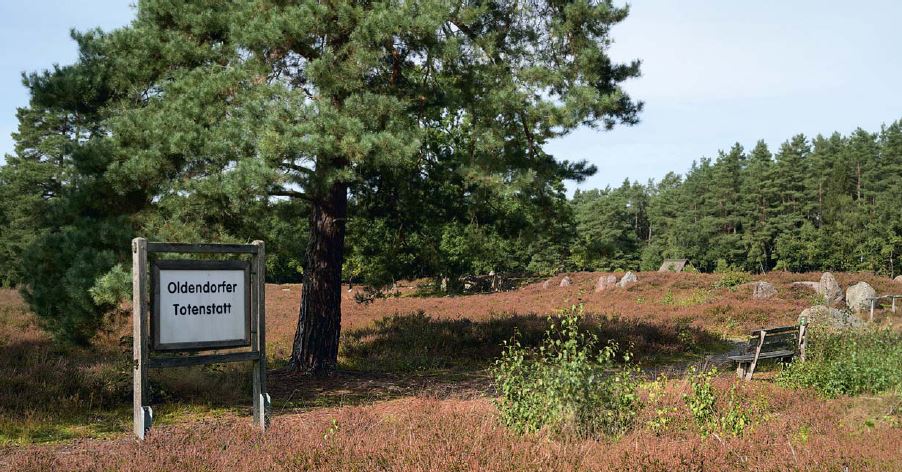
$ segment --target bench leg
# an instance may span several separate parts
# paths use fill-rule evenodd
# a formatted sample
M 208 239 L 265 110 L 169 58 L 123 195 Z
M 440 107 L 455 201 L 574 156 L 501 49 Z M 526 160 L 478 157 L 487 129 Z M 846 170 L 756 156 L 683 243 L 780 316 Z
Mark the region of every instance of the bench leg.
M 740 362 L 737 365 L 736 373 L 739 379 L 744 379 L 746 375 L 747 369 L 748 364 Z

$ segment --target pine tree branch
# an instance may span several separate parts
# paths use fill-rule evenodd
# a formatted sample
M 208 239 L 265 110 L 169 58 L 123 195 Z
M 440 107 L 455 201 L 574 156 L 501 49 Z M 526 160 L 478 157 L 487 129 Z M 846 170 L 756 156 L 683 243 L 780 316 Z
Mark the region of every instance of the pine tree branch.
M 281 196 L 300 199 L 306 201 L 312 201 L 312 198 L 306 194 L 302 192 L 295 191 L 284 189 L 279 188 L 268 191 L 269 196 Z
M 305 167 L 290 163 L 286 162 L 281 162 L 283 163 L 279 163 L 279 167 L 290 170 L 295 171 L 307 175 L 311 175 L 315 172 L 313 170 Z

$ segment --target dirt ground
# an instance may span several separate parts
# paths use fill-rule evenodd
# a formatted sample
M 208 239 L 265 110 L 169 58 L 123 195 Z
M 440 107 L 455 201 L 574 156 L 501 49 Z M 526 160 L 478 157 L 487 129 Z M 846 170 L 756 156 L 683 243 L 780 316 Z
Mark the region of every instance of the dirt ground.
M 55 347 L 13 291 L 0 292 L 0 470 L 844 470 L 902 470 L 902 403 L 897 396 L 821 399 L 812 392 L 783 389 L 772 382 L 773 372 L 765 371 L 752 382 L 736 384 L 727 364 L 715 382 L 719 392 L 734 389 L 757 414 L 748 433 L 738 437 L 722 434 L 701 437 L 686 414 L 677 414 L 664 431 L 650 426 L 663 406 L 646 401 L 635 428 L 622 438 L 598 440 L 515 434 L 503 427 L 497 418 L 488 368 L 500 352 L 500 343 L 518 332 L 529 343 L 541 338 L 546 316 L 568 306 L 583 304 L 591 329 L 632 349 L 651 380 L 661 372 L 670 373 L 663 404 L 681 405 L 688 388 L 681 369 L 690 364 L 723 363 L 724 353 L 753 328 L 791 324 L 814 299 L 813 292 L 791 282 L 819 280 L 820 274 L 773 273 L 756 278 L 774 283 L 779 294 L 772 300 L 751 300 L 751 287 L 715 288 L 721 276 L 714 274 L 639 273 L 639 283 L 594 294 L 598 273 L 574 273 L 570 287 L 557 287 L 562 273 L 545 288 L 541 282 L 506 293 L 447 297 L 416 297 L 414 283 L 399 287 L 399 295 L 365 304 L 354 303 L 355 290 L 344 292 L 340 372 L 325 380 L 299 376 L 284 369 L 296 327 L 300 285 L 267 285 L 267 321 L 273 418 L 270 430 L 264 436 L 250 426 L 247 369 L 237 366 L 183 369 L 155 373 L 151 385 L 160 420 L 143 444 L 130 436 L 130 394 L 128 320 L 123 319 L 88 350 Z M 868 274 L 834 274 L 844 287 L 864 279 L 882 293 L 902 293 L 902 284 Z M 899 315 L 879 311 L 877 322 L 898 324 Z

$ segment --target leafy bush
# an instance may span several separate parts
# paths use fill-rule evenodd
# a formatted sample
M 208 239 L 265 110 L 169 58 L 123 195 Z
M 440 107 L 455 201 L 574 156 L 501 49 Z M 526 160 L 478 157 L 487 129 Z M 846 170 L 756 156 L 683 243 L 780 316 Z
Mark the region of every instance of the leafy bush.
M 810 335 L 806 362 L 795 361 L 780 373 L 778 383 L 787 386 L 813 388 L 826 397 L 835 397 L 841 395 L 856 395 L 866 393 L 878 393 L 896 387 L 902 386 L 902 333 L 888 329 L 871 329 L 834 332 L 813 330 Z
M 719 430 L 739 437 L 752 422 L 752 413 L 739 399 L 736 394 L 736 384 L 730 389 L 729 396 L 718 405 L 718 394 L 711 382 L 717 373 L 715 369 L 699 372 L 694 367 L 689 370 L 688 380 L 690 391 L 683 398 L 702 436 L 707 436 Z
M 573 433 L 584 437 L 602 434 L 617 436 L 628 430 L 632 425 L 639 409 L 637 368 L 629 364 L 630 357 L 628 353 L 622 356 L 627 365 L 619 366 L 615 363 L 619 347 L 611 341 L 600 350 L 597 336 L 579 329 L 579 322 L 582 311 L 582 306 L 563 312 L 559 318 L 551 319 L 542 344 L 537 348 L 525 348 L 516 340 L 505 344 L 503 354 L 495 363 L 493 374 L 500 397 L 495 402 L 506 425 L 521 433 L 535 432 L 545 428 L 558 433 Z
M 709 434 L 713 429 L 717 421 L 716 412 L 716 393 L 711 381 L 716 374 L 716 369 L 699 372 L 698 373 L 694 367 L 689 370 L 688 380 L 690 389 L 690 393 L 684 395 L 684 400 L 691 413 L 693 418 L 703 435 Z
M 740 436 L 751 423 L 752 417 L 750 412 L 739 400 L 736 395 L 736 385 L 734 384 L 730 391 L 726 406 L 719 419 L 719 425 L 721 430 L 736 436 Z
M 668 289 L 664 296 L 662 298 L 660 303 L 664 305 L 673 305 L 674 303 L 674 296 L 672 290 Z
M 655 380 L 643 386 L 647 393 L 647 403 L 654 406 L 654 416 L 645 422 L 647 427 L 657 434 L 666 431 L 672 422 L 674 416 L 678 411 L 677 407 L 661 404 L 665 396 L 668 380 L 667 375 L 659 375 Z
M 718 282 L 715 283 L 715 288 L 726 288 L 732 290 L 736 287 L 750 281 L 750 277 L 746 272 L 731 271 L 723 274 Z

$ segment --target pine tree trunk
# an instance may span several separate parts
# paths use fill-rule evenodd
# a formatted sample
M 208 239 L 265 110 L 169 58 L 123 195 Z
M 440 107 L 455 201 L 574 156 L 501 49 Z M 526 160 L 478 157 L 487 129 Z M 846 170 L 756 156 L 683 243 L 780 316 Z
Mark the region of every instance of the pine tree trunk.
M 340 183 L 334 183 L 323 201 L 314 201 L 310 219 L 310 234 L 305 259 L 302 295 L 298 324 L 289 366 L 294 370 L 315 374 L 325 374 L 335 370 L 337 362 L 341 317 L 341 278 L 347 209 L 347 185 Z

